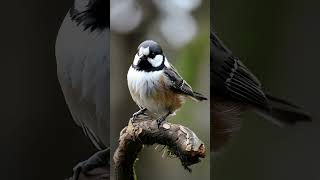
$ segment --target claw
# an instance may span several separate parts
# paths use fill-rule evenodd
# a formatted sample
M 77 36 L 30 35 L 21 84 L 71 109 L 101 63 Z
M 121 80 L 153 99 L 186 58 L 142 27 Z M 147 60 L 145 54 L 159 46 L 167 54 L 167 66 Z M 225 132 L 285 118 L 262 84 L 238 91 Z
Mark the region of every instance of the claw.
M 162 123 L 164 120 L 163 118 L 160 118 L 156 120 L 158 127 L 159 128 L 160 128 Z
M 133 114 L 133 123 L 135 119 L 140 115 L 145 114 L 145 111 L 148 109 L 144 108 L 142 109 L 141 109 Z
M 71 179 L 69 180 L 78 180 L 80 176 L 81 173 L 85 175 L 89 175 L 89 172 L 92 170 L 97 168 L 106 166 L 109 162 L 108 163 L 109 159 L 110 149 L 107 149 L 100 151 L 91 156 L 89 159 L 79 163 L 73 168 L 73 175 Z
M 161 125 L 166 119 L 170 114 L 171 114 L 173 113 L 169 112 L 163 116 L 159 117 L 156 121 L 158 126 L 159 129 Z

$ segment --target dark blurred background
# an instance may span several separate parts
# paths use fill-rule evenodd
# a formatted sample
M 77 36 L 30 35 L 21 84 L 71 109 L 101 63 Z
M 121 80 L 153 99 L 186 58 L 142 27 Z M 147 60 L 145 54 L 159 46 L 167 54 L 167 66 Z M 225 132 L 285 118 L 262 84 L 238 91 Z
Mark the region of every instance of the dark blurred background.
M 19 0 L 5 1 L 1 3 L 0 50 L 1 54 L 0 77 L 1 84 L 0 93 L 0 107 L 1 121 L 0 140 L 1 144 L 0 153 L 0 172 L 2 180 L 36 180 L 40 179 L 53 180 L 60 180 L 64 179 L 72 174 L 72 168 L 81 160 L 85 160 L 95 151 L 87 137 L 83 134 L 82 129 L 76 126 L 72 119 L 67 107 L 56 76 L 55 47 L 55 39 L 61 23 L 68 10 L 72 4 L 73 0 L 59 1 L 51 1 L 31 0 L 27 1 Z
M 218 180 L 282 180 L 286 179 L 295 180 L 307 179 L 312 180 L 320 179 L 319 167 L 320 155 L 319 132 L 320 122 L 319 99 L 320 86 L 319 81 L 320 19 L 319 2 L 312 0 L 297 1 L 277 0 L 262 1 L 244 0 L 215 0 L 211 5 L 211 12 L 215 16 L 210 18 L 214 21 L 216 32 L 229 48 L 256 74 L 263 84 L 265 89 L 273 94 L 290 100 L 301 106 L 313 116 L 314 121 L 309 124 L 299 124 L 293 127 L 278 128 L 265 121 L 261 118 L 251 113 L 245 114 L 241 130 L 235 137 L 230 145 L 215 160 L 212 167 L 213 179 Z

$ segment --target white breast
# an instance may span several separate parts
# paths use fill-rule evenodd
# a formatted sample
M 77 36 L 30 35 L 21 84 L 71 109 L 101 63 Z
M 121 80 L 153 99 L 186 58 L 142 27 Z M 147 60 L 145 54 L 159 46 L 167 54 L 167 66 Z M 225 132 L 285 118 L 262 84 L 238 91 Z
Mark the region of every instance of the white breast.
M 128 86 L 130 91 L 130 93 L 133 99 L 136 103 L 138 105 L 141 107 L 146 108 L 150 111 L 157 114 L 164 110 L 164 107 L 159 107 L 160 104 L 154 101 L 153 99 L 153 95 L 157 89 L 163 71 L 146 72 L 142 71 L 138 71 L 136 70 L 132 67 L 130 67 L 130 68 L 127 75 Z

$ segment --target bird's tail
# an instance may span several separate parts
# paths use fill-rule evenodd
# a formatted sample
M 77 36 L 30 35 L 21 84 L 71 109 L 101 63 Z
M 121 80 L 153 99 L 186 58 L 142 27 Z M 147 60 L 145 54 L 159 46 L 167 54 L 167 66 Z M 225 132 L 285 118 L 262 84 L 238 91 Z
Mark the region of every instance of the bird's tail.
M 270 103 L 270 109 L 268 110 L 257 109 L 256 112 L 260 115 L 271 121 L 276 124 L 281 126 L 286 125 L 293 125 L 297 123 L 298 122 L 308 122 L 312 120 L 311 116 L 301 110 L 301 108 L 285 100 L 281 99 L 268 95 L 266 95 L 266 96 Z
M 207 98 L 203 95 L 199 93 L 195 92 L 193 92 L 193 94 L 192 98 L 196 100 L 196 101 L 200 101 L 207 100 Z

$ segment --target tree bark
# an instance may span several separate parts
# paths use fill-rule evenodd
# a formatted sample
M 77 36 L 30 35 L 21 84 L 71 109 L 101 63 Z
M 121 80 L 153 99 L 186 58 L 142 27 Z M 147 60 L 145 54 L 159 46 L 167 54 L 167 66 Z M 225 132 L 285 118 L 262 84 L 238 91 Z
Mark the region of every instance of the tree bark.
M 191 172 L 190 166 L 199 162 L 200 162 L 200 158 L 205 158 L 205 147 L 202 141 L 197 137 L 195 133 L 188 128 L 178 124 L 173 124 L 166 122 L 162 123 L 159 128 L 156 120 L 144 115 L 141 115 L 136 118 L 134 122 L 130 119 L 128 126 L 123 129 L 120 134 L 119 143 L 118 147 L 115 152 L 113 157 L 114 169 L 114 180 L 132 180 L 137 179 L 134 170 L 134 164 L 137 157 L 141 151 L 144 145 L 149 145 L 158 144 L 167 146 L 169 154 L 178 157 L 185 169 Z

